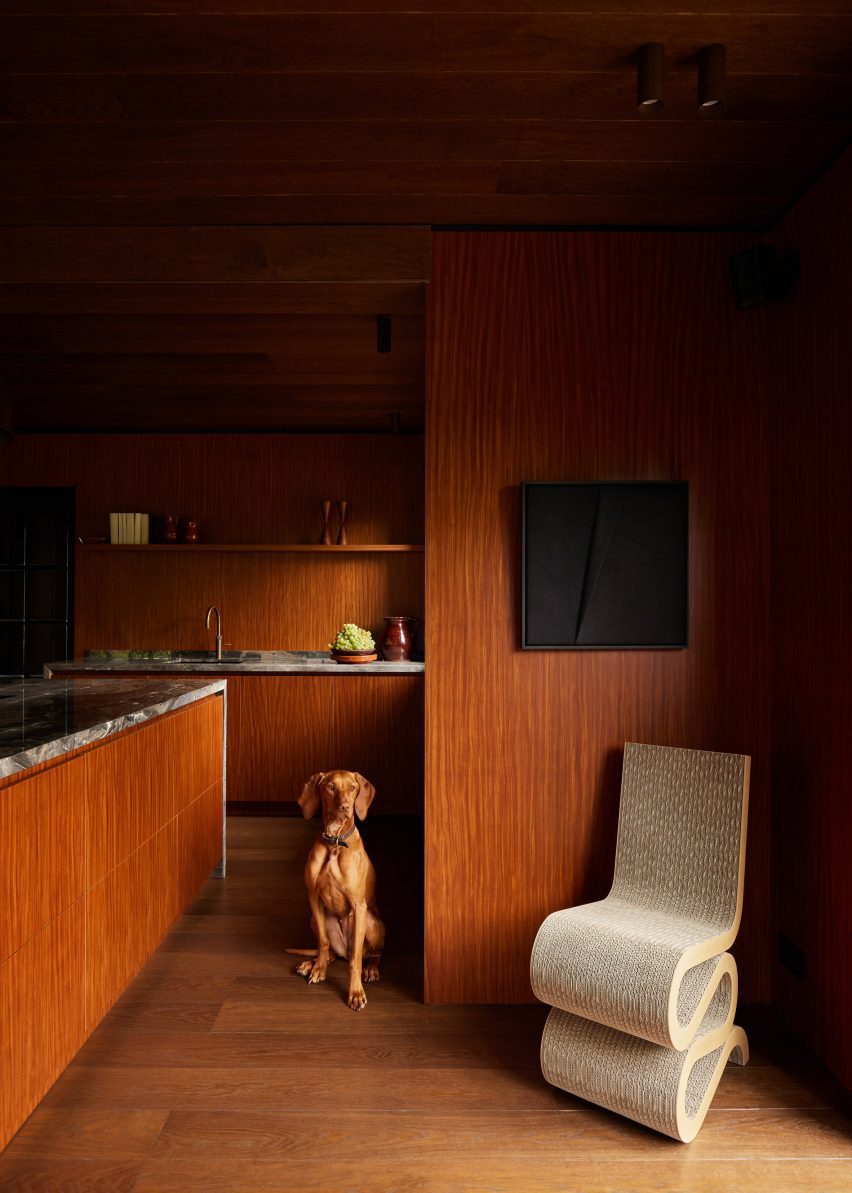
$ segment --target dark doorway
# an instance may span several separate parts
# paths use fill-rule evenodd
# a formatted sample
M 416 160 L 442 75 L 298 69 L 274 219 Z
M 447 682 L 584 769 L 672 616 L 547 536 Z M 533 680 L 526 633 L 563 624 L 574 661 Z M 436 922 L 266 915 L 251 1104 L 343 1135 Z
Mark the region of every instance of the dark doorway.
M 21 488 L 0 488 L 0 675 L 7 677 L 41 676 L 44 662 L 73 658 L 73 588 L 75 491 L 71 488 Z

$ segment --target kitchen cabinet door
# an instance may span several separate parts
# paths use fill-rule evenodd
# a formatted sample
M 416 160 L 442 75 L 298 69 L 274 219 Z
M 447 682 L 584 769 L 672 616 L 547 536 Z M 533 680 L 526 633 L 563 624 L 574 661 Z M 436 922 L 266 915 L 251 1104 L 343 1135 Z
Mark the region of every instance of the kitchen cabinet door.
M 333 681 L 335 686 L 335 736 L 334 747 L 335 767 L 361 772 L 376 788 L 375 814 L 423 814 L 423 796 L 424 683 L 422 675 L 362 675 L 336 674 Z
M 237 714 L 233 734 L 229 722 L 227 797 L 229 801 L 289 801 L 297 799 L 305 779 L 313 773 L 333 768 L 333 677 L 294 675 L 243 676 L 228 680 L 229 702 L 233 691 L 236 698 Z

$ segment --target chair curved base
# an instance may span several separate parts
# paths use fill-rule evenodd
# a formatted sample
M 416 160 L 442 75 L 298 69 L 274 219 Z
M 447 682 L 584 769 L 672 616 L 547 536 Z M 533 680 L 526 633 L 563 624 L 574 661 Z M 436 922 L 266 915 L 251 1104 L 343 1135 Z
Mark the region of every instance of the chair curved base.
M 586 1100 L 625 1116 L 682 1142 L 690 1142 L 699 1131 L 728 1061 L 742 1065 L 748 1063 L 748 1044 L 745 1032 L 727 1019 L 717 1027 L 697 1036 L 690 1047 L 678 1052 L 553 1007 L 548 1017 L 541 1042 L 541 1064 L 544 1077 L 552 1084 Z

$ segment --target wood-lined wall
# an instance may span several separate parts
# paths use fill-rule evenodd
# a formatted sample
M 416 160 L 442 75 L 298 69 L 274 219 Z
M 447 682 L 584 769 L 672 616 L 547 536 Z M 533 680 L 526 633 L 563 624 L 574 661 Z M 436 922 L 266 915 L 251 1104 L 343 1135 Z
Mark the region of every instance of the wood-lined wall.
M 778 928 L 803 955 L 804 972 L 799 976 L 775 958 L 775 1000 L 837 1076 L 852 1088 L 852 962 L 849 945 L 852 938 L 852 816 L 850 812 L 850 665 L 849 596 L 852 573 L 849 530 L 849 336 L 852 329 L 852 224 L 852 151 L 847 154 L 794 208 L 769 237 L 778 248 L 799 250 L 802 274 L 790 298 L 772 309 L 770 328 L 775 353 L 772 458 L 773 526 L 772 557 L 774 881 Z
M 611 878 L 622 753 L 625 740 L 748 753 L 753 759 L 745 912 L 737 946 L 744 999 L 762 1001 L 769 997 L 769 469 L 762 313 L 734 310 L 726 255 L 741 244 L 718 234 L 518 233 L 439 233 L 434 237 L 427 374 L 426 480 L 427 484 L 426 861 L 426 998 L 432 1002 L 515 1001 L 529 999 L 528 962 L 535 930 L 549 911 L 605 895 Z M 569 480 L 687 480 L 690 487 L 689 649 L 683 651 L 523 652 L 519 649 L 520 481 Z
M 71 485 L 77 490 L 77 532 L 84 537 L 107 534 L 109 510 L 172 512 L 199 519 L 203 542 L 252 543 L 317 543 L 322 529 L 321 500 L 348 499 L 347 526 L 351 543 L 423 543 L 423 438 L 418 435 L 131 434 L 125 435 L 21 435 L 0 447 L 0 485 Z M 238 649 L 324 649 L 338 626 L 351 619 L 378 632 L 387 613 L 422 617 L 423 554 L 300 554 L 155 552 L 116 554 L 80 551 L 77 557 L 75 652 L 107 647 L 199 649 L 212 646 L 212 633 L 204 630 L 204 612 L 211 602 L 221 607 L 224 641 Z
M 223 699 L 214 696 L 48 764 L 33 775 L 22 774 L 0 782 L 0 1075 L 0 1151 L 124 989 L 222 856 Z

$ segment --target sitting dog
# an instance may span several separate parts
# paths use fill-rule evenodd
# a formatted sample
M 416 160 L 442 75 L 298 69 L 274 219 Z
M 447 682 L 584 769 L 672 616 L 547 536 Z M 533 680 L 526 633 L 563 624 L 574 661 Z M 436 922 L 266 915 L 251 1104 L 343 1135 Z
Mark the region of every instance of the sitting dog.
M 385 933 L 375 900 L 375 871 L 367 855 L 355 822 L 355 814 L 363 821 L 375 794 L 374 786 L 359 774 L 343 770 L 314 774 L 305 784 L 298 801 L 306 819 L 312 818 L 321 802 L 323 826 L 310 851 L 305 868 L 305 878 L 311 912 L 311 926 L 318 943 L 317 951 L 288 949 L 287 952 L 314 958 L 299 965 L 296 972 L 306 977 L 310 984 L 322 982 L 333 954 L 349 962 L 348 1006 L 357 1012 L 367 1004 L 363 983 L 377 980 Z

